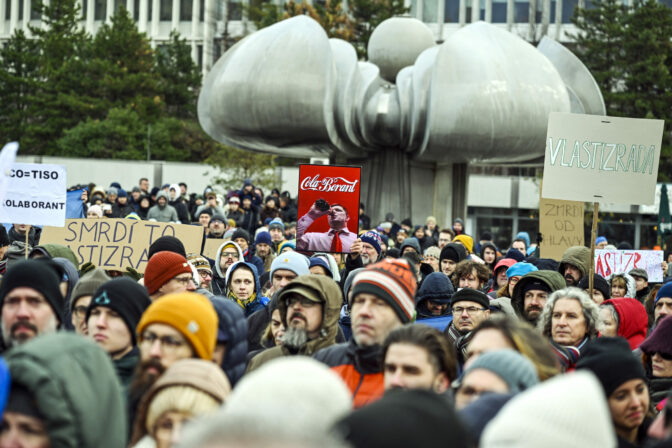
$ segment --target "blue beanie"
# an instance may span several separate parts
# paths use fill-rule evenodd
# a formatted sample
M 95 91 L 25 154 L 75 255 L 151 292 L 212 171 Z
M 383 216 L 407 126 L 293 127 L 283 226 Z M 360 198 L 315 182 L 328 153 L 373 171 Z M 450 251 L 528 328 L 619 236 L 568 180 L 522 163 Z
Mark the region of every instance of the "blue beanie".
M 119 190 L 118 188 L 118 197 L 128 197 L 126 190 L 120 188 Z
M 279 269 L 288 270 L 294 272 L 297 276 L 310 274 L 309 267 L 310 263 L 307 257 L 297 252 L 288 252 L 282 253 L 277 256 L 272 263 L 270 273 L 272 278 L 274 272 Z
M 606 243 L 607 241 L 606 237 L 602 236 L 598 236 L 600 237 L 597 237 L 595 243 L 598 244 L 604 242 Z
M 268 225 L 269 230 L 273 229 L 274 228 L 279 228 L 284 231 L 285 227 L 283 221 L 279 218 L 273 218 Z
M 381 252 L 381 237 L 375 232 L 371 231 L 367 231 L 360 237 L 361 241 L 372 245 L 376 250 L 379 255 Z
M 668 282 L 663 285 L 659 290 L 655 297 L 654 304 L 661 298 L 672 298 L 672 282 Z
M 513 265 L 507 269 L 506 274 L 508 279 L 515 276 L 523 276 L 531 272 L 538 271 L 537 267 L 530 263 L 520 262 Z
M 309 260 L 310 266 L 308 267 L 318 266 L 323 267 L 326 271 L 329 277 L 333 279 L 333 274 L 328 264 L 323 258 L 317 257 L 311 257 Z
M 272 242 L 271 237 L 269 232 L 264 231 L 257 233 L 255 240 L 255 245 L 260 243 L 270 245 L 268 246 L 272 245 Z

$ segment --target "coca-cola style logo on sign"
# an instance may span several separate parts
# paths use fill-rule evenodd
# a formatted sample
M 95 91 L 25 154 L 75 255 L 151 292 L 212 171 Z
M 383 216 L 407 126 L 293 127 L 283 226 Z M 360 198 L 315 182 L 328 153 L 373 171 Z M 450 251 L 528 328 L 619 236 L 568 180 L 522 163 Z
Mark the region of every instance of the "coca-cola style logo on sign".
M 323 192 L 336 192 L 353 193 L 355 192 L 355 188 L 359 182 L 359 179 L 350 181 L 342 177 L 326 177 L 320 180 L 320 175 L 318 174 L 312 177 L 309 176 L 301 180 L 300 190 L 309 190 Z

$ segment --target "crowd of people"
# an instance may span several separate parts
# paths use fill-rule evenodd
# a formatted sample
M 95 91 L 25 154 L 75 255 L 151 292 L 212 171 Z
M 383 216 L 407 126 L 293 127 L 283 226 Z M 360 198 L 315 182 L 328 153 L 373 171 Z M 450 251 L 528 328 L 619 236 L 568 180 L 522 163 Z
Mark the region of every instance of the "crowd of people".
M 144 275 L 129 267 L 106 269 L 81 260 L 67 246 L 40 243 L 40 228 L 17 224 L 0 228 L 0 321 L 2 353 L 0 360 L 0 448 L 7 447 L 345 447 L 445 446 L 464 447 L 672 447 L 672 301 L 672 282 L 651 283 L 645 270 L 637 269 L 603 278 L 594 273 L 590 290 L 591 252 L 587 246 L 569 247 L 559 260 L 542 258 L 526 233 L 517 234 L 508 248 L 497 248 L 489 231 L 472 238 L 460 218 L 442 228 L 432 216 L 414 226 L 410 217 L 397 223 L 391 213 L 376 225 L 360 206 L 359 231 L 347 254 L 296 250 L 297 207 L 289 194 L 273 190 L 268 197 L 247 179 L 240 190 L 220 195 L 208 187 L 203 196 L 188 194 L 185 183 L 150 189 L 145 178 L 129 194 L 116 183 L 105 190 L 91 185 L 83 196 L 87 218 L 145 219 L 202 226 L 205 239 L 222 239 L 214 258 L 187 252 L 180 239 L 164 235 L 151 243 Z M 598 247 L 610 244 L 600 236 Z

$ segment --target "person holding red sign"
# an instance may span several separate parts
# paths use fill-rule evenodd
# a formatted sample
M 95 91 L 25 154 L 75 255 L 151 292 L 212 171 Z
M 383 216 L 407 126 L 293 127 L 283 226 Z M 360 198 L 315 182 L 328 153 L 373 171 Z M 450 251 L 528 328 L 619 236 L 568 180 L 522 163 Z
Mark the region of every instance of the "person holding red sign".
M 297 224 L 297 235 L 302 235 L 297 240 L 296 249 L 299 251 L 344 252 L 350 252 L 350 247 L 357 237 L 356 233 L 349 231 L 347 226 L 350 218 L 347 209 L 343 206 L 339 204 L 334 204 L 323 207 L 319 200 L 314 203 L 306 214 L 300 218 Z M 330 230 L 326 232 L 315 232 L 305 233 L 313 222 L 324 215 L 327 215 Z

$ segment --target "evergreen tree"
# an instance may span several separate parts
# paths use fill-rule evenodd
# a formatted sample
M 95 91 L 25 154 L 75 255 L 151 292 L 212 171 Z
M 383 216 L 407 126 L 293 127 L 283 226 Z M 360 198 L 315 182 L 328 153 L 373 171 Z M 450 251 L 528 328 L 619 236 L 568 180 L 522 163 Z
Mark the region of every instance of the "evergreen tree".
M 180 118 L 196 118 L 197 98 L 201 83 L 201 73 L 191 57 L 191 49 L 184 39 L 175 31 L 171 31 L 170 44 L 161 46 L 157 51 L 157 61 L 156 70 L 159 77 L 159 90 L 164 98 L 168 113 L 172 116 Z

